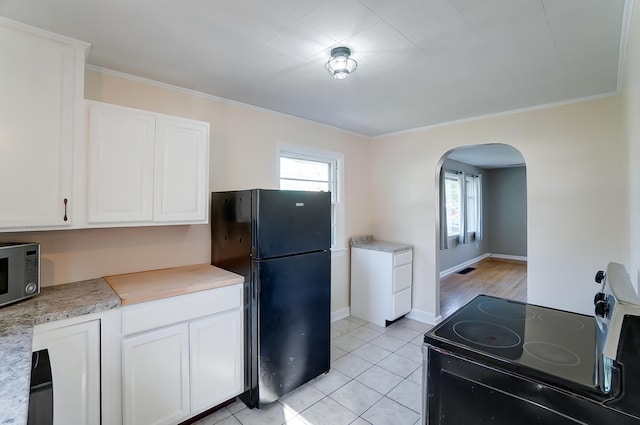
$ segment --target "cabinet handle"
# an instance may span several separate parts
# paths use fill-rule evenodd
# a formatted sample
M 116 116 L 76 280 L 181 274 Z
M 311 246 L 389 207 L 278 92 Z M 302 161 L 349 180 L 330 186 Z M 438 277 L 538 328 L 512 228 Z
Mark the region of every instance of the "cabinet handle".
M 64 215 L 63 219 L 65 222 L 68 221 L 67 213 L 67 209 L 68 199 L 66 198 L 65 197 L 63 201 L 64 203 Z

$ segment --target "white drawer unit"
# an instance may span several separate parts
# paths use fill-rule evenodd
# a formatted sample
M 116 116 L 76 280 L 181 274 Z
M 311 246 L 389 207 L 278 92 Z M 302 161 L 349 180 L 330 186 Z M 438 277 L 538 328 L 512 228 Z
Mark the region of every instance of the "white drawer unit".
M 352 247 L 351 252 L 351 315 L 370 322 L 380 326 L 386 326 L 386 322 L 394 320 L 411 311 L 412 299 L 412 263 L 413 251 L 410 247 L 399 252 L 391 252 L 366 248 Z

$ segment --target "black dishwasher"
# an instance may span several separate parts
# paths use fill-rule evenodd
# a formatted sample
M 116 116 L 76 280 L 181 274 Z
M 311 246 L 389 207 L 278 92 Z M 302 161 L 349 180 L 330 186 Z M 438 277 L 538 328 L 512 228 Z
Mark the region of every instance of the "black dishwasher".
M 28 412 L 28 425 L 53 425 L 53 392 L 51 368 L 48 350 L 35 351 L 32 355 L 32 363 L 30 389 L 30 394 Z

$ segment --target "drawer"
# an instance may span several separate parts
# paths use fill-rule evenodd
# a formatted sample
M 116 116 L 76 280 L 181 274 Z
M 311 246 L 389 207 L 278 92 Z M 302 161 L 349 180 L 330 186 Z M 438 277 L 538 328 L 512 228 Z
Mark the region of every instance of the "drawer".
M 408 264 L 412 262 L 412 255 L 413 251 L 412 250 L 408 250 L 400 253 L 394 254 L 393 259 L 393 267 L 397 267 L 401 265 Z
M 242 307 L 242 298 L 243 284 L 238 284 L 220 288 L 143 303 L 122 307 L 122 326 L 123 336 L 129 335 L 174 324 L 195 319 L 233 309 L 238 309 Z
M 412 264 L 410 263 L 399 266 L 393 269 L 393 275 L 392 292 L 395 293 L 410 287 L 412 283 Z
M 387 320 L 395 320 L 400 316 L 407 313 L 411 311 L 411 287 L 397 293 L 392 296 L 392 317 Z

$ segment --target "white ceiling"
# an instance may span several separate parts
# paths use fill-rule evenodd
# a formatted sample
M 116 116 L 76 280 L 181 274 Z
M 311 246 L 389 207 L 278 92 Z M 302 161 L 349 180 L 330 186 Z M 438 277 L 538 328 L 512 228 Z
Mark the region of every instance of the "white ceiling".
M 452 150 L 447 156 L 447 158 L 486 169 L 525 166 L 525 160 L 520 151 L 510 145 L 502 144 L 486 144 L 482 145 L 477 145 L 461 147 Z
M 626 0 L 215 0 L 0 0 L 0 15 L 93 44 L 87 63 L 315 121 L 371 136 L 523 108 L 613 93 L 618 90 L 621 40 L 626 40 L 624 21 Z M 360 66 L 350 78 L 341 81 L 331 78 L 323 68 L 331 48 L 341 45 L 349 46 Z

